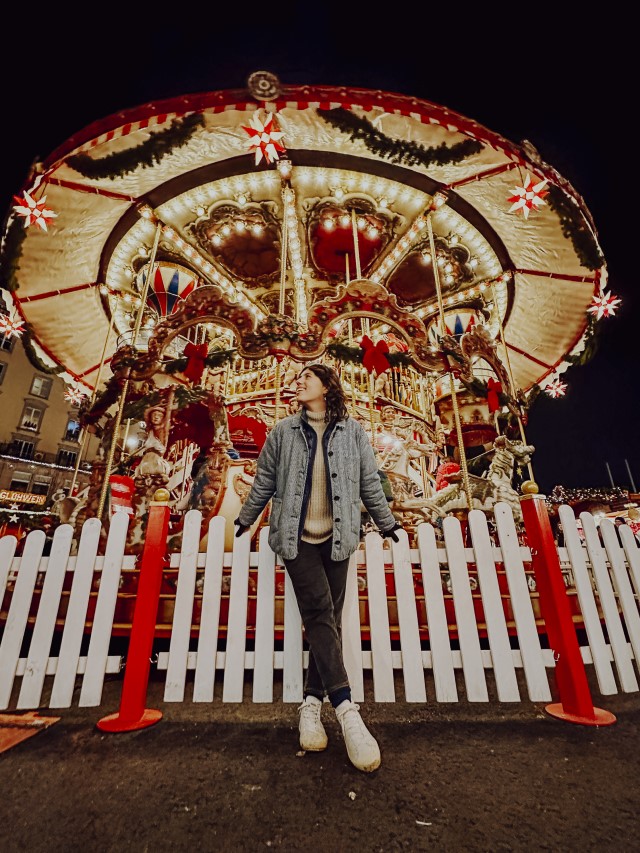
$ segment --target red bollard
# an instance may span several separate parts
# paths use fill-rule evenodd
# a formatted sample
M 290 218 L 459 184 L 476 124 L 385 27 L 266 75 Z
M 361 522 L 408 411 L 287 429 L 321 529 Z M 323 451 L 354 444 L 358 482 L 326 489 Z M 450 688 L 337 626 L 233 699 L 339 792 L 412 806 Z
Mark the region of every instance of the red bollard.
M 136 730 L 151 726 L 162 718 L 162 711 L 145 708 L 150 665 L 163 571 L 163 563 L 167 545 L 167 535 L 170 511 L 168 505 L 168 493 L 166 489 L 158 489 L 155 494 L 156 500 L 151 502 L 136 599 L 120 704 L 118 713 L 107 716 L 98 721 L 97 728 L 106 732 L 122 732 Z
M 520 498 L 528 544 L 531 551 L 533 568 L 540 599 L 541 612 L 545 622 L 550 645 L 556 656 L 556 680 L 561 701 L 544 707 L 547 713 L 566 721 L 584 725 L 597 726 L 611 725 L 616 722 L 616 717 L 610 712 L 593 706 L 585 669 L 580 650 L 564 581 L 543 494 L 527 494 Z

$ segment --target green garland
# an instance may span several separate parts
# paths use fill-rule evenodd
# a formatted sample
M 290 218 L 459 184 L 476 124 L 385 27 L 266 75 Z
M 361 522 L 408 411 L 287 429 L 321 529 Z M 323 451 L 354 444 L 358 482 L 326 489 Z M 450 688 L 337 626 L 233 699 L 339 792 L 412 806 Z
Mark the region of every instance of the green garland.
M 227 350 L 215 350 L 208 354 L 204 362 L 205 366 L 211 368 L 218 367 L 230 361 L 236 353 L 235 349 Z M 171 375 L 184 371 L 188 363 L 188 358 L 182 357 L 168 362 L 163 365 L 163 371 Z
M 465 387 L 473 394 L 487 398 L 489 393 L 487 382 L 474 377 L 471 381 L 460 380 Z M 503 392 L 499 392 L 497 395 L 499 404 L 502 406 L 506 406 L 513 402 L 512 398 L 507 394 Z
M 599 269 L 604 265 L 604 258 L 598 247 L 594 238 L 577 206 L 560 188 L 554 185 L 549 185 L 548 203 L 551 208 L 559 217 L 563 235 L 571 241 L 575 251 L 582 265 L 592 271 Z
M 364 350 L 360 347 L 351 347 L 345 344 L 337 342 L 332 342 L 327 347 L 327 352 L 334 358 L 345 363 L 362 364 L 364 356 Z M 412 359 L 410 353 L 400 352 L 388 352 L 384 354 L 392 368 L 401 365 L 408 365 L 412 363 Z
M 587 327 L 585 334 L 586 339 L 584 349 L 578 354 L 573 356 L 569 355 L 565 356 L 565 360 L 573 365 L 579 366 L 583 366 L 592 360 L 596 353 L 598 348 L 597 326 L 597 322 L 594 315 L 589 314 Z
M 400 163 L 411 166 L 420 165 L 427 167 L 433 164 L 440 165 L 459 162 L 474 154 L 481 152 L 484 146 L 476 140 L 468 139 L 448 147 L 443 143 L 437 146 L 428 147 L 404 140 L 394 139 L 377 130 L 367 119 L 358 116 L 349 110 L 340 107 L 329 110 L 318 110 L 318 114 L 328 123 L 350 136 L 353 141 L 361 139 L 367 148 L 375 154 L 385 158 L 394 163 Z
M 115 152 L 97 160 L 84 153 L 72 156 L 67 159 L 66 164 L 85 177 L 94 179 L 120 177 L 133 171 L 140 166 L 147 168 L 157 164 L 175 149 L 185 145 L 198 128 L 204 126 L 204 117 L 198 113 L 193 113 L 181 119 L 176 119 L 163 131 L 155 133 L 147 140 L 136 147 L 119 152 Z
M 52 367 L 46 365 L 39 357 L 36 352 L 32 340 L 33 334 L 31 325 L 25 322 L 25 329 L 20 338 L 27 358 L 34 368 L 41 372 L 52 375 L 58 375 L 66 369 L 62 366 L 57 365 Z
M 19 260 L 22 254 L 22 249 L 27 230 L 24 226 L 24 219 L 14 219 L 6 232 L 0 255 L 0 287 L 13 293 L 18 290 L 19 284 L 15 275 L 19 269 Z

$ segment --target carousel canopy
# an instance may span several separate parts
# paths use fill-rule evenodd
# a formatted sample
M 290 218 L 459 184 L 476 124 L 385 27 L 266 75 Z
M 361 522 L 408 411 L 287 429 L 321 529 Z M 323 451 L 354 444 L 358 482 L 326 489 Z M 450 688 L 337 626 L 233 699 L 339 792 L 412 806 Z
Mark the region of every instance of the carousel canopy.
M 17 199 L 5 235 L 3 285 L 11 292 L 13 316 L 26 322 L 31 347 L 46 366 L 62 365 L 69 378 L 94 387 L 101 367 L 135 324 L 151 260 L 156 264 L 146 305 L 157 320 L 174 310 L 177 301 L 204 284 L 220 288 L 225 298 L 246 309 L 256 323 L 284 309 L 304 327 L 316 304 L 335 296 L 347 280 L 358 278 L 383 286 L 405 312 L 421 323 L 430 341 L 440 313 L 448 312 L 447 331 L 466 324 L 472 306 L 482 306 L 487 326 L 520 391 L 555 380 L 584 349 L 592 329 L 591 301 L 605 290 L 606 270 L 592 218 L 576 191 L 526 143 L 518 146 L 477 123 L 436 104 L 401 94 L 331 87 L 283 86 L 272 74 L 256 72 L 244 91 L 218 91 L 145 105 L 100 120 L 78 132 L 40 163 Z

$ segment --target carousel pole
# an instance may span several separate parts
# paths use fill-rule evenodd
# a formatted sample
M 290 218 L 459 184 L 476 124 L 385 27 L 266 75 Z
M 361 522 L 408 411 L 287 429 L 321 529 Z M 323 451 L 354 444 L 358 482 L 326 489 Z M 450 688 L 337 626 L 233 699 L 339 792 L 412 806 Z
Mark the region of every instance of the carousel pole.
M 350 362 L 351 399 L 352 409 L 352 414 L 355 418 L 356 412 L 356 403 L 355 380 L 355 370 L 353 362 Z M 349 286 L 350 280 L 349 254 L 345 252 L 345 284 Z M 354 340 L 353 333 L 353 323 L 352 319 L 348 319 L 348 339 L 350 349 L 353 345 Z
M 492 282 L 491 289 L 492 287 L 493 300 L 498 320 L 500 339 L 505 355 L 505 361 L 510 382 L 513 390 L 514 396 L 517 400 L 517 387 L 514 380 L 509 354 L 504 335 L 504 330 L 499 310 L 497 304 L 495 289 L 495 284 Z M 520 433 L 523 445 L 527 444 L 525 436 L 524 428 L 520 414 L 518 414 L 517 419 Z M 535 482 L 531 461 L 527 464 L 530 480 Z M 497 412 L 496 414 L 496 423 L 497 421 Z
M 109 338 L 113 330 L 115 316 L 115 312 L 112 307 L 109 326 L 103 347 L 99 365 L 98 372 L 93 390 L 90 399 L 90 406 L 93 404 L 96 398 L 105 361 L 106 351 Z M 69 491 L 70 496 L 72 496 L 77 479 L 80 464 L 85 451 L 88 439 L 88 433 L 86 429 L 83 429 L 80 447 L 77 456 L 72 480 Z M 114 298 L 114 309 L 116 301 Z
M 114 458 L 126 397 L 130 382 L 130 367 L 121 391 L 107 459 L 97 513 L 98 520 L 102 518 Z M 132 342 L 134 349 L 140 328 L 148 291 L 151 279 L 161 232 L 162 224 L 158 221 L 148 268 L 148 273 L 145 278 L 141 300 L 133 331 Z
M 285 290 L 288 244 L 288 229 L 286 216 L 284 216 L 282 223 L 282 240 L 279 303 L 278 311 L 280 315 L 284 315 L 285 307 Z M 281 357 L 276 356 L 275 375 L 275 404 L 274 423 L 278 422 L 279 418 L 281 391 Z
M 472 504 L 470 483 L 466 457 L 464 448 L 460 417 L 455 386 L 455 379 L 453 371 L 449 370 L 450 387 L 456 434 L 458 443 L 463 483 L 469 510 L 473 508 Z M 444 337 L 444 307 L 441 288 L 431 216 L 427 216 L 427 226 L 430 249 L 439 310 L 440 335 Z
M 358 236 L 356 211 L 352 207 L 351 214 L 352 231 L 354 248 L 354 255 L 356 271 L 356 279 L 360 280 L 362 276 Z M 374 415 L 375 403 L 374 399 L 375 395 L 374 379 L 372 374 L 368 372 L 368 384 L 369 406 L 371 437 L 373 443 L 375 435 L 375 420 Z M 369 318 L 361 318 L 361 325 L 363 333 L 370 337 L 370 323 Z

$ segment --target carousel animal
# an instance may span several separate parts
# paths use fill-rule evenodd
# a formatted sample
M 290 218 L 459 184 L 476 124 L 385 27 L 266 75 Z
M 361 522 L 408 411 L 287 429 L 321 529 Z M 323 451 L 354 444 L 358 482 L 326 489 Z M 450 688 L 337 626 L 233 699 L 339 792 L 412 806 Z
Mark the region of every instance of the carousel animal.
M 495 439 L 493 457 L 487 473 L 481 477 L 469 475 L 469 479 L 472 507 L 492 514 L 495 503 L 502 502 L 509 504 L 517 521 L 522 521 L 522 516 L 519 496 L 512 484 L 515 468 L 520 469 L 530 462 L 535 447 L 519 441 L 512 441 L 502 434 Z M 456 511 L 469 509 L 461 472 L 449 475 L 450 484 L 444 488 L 434 497 L 423 501 L 423 508 L 430 521 L 434 521 Z

